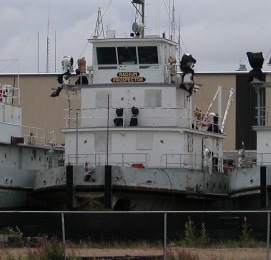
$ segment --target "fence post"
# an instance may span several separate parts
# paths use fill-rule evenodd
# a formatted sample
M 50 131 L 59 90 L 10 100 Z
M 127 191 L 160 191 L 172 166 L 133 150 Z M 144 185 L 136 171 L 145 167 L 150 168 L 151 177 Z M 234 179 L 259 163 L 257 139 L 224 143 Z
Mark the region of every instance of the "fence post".
M 66 260 L 66 245 L 65 230 L 64 215 L 63 211 L 61 214 L 62 224 L 62 234 L 64 249 L 64 255 L 65 255 L 64 259 Z
M 266 260 L 269 260 L 270 246 L 270 211 L 268 211 L 267 214 L 268 214 L 267 217 L 267 240 L 266 255 Z
M 164 250 L 163 248 L 164 260 L 168 259 L 167 258 L 167 253 L 166 255 L 167 251 L 167 212 L 164 212 Z

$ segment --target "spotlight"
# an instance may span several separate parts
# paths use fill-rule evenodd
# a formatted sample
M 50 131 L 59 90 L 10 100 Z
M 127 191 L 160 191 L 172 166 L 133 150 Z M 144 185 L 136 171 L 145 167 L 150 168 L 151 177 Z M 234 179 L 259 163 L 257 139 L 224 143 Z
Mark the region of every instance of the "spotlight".
M 119 108 L 117 109 L 116 110 L 117 118 L 114 119 L 114 122 L 115 126 L 123 126 L 123 117 L 122 119 L 123 113 L 123 108 Z
M 264 76 L 261 70 L 264 60 L 262 53 L 262 52 L 255 53 L 249 52 L 246 53 L 251 67 L 252 67 L 252 69 L 249 73 L 248 75 L 249 79 L 249 82 L 252 82 L 254 78 L 260 81 L 264 81 Z
M 133 106 L 131 110 L 133 115 L 132 116 L 130 122 L 130 126 L 137 126 L 138 124 L 137 116 L 139 112 L 139 109 Z

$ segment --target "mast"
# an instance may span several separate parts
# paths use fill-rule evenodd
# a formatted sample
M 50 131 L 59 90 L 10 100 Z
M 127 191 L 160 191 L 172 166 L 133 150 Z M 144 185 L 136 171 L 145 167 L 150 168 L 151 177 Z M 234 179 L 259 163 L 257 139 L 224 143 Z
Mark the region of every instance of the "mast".
M 180 21 L 180 16 L 179 18 L 179 25 L 178 40 L 178 53 L 179 59 L 177 60 L 181 61 L 181 36 Z
M 171 31 L 172 35 L 171 36 L 171 40 L 175 42 L 175 9 L 174 0 L 173 0 L 172 15 L 171 27 Z
M 39 49 L 40 45 L 39 47 L 40 43 L 39 36 L 39 30 L 38 33 L 38 42 L 37 51 L 37 55 L 38 59 L 37 57 L 37 62 L 38 74 L 40 72 L 39 67 L 39 62 L 40 64 L 39 57 L 39 51 L 40 53 Z
M 98 39 L 101 34 L 103 34 L 103 38 L 105 38 L 104 33 L 103 24 L 101 12 L 100 7 L 99 8 L 97 16 L 96 25 L 94 33 L 93 38 L 97 38 Z
M 46 43 L 47 49 L 46 68 L 46 73 L 49 73 L 49 29 L 50 13 L 50 4 L 49 6 L 48 16 L 47 31 L 47 45 Z
M 57 49 L 56 36 L 57 38 L 56 34 L 56 30 L 55 33 L 55 73 L 56 71 L 56 61 Z
M 204 122 L 205 124 L 208 119 L 209 113 L 216 98 L 218 94 L 221 89 L 221 88 L 218 87 L 218 88 L 212 100 L 212 101 L 209 106 L 204 116 L 202 122 L 203 120 L 203 124 Z
M 144 38 L 144 34 L 145 20 L 145 0 L 132 0 L 132 4 L 133 4 L 137 12 L 141 17 L 141 21 L 142 25 L 139 25 L 141 24 L 135 22 L 133 25 L 133 30 L 136 34 L 136 36 L 142 36 L 140 37 Z M 136 5 L 141 5 L 141 8 L 140 8 Z
M 224 114 L 221 126 L 221 130 L 222 134 L 224 131 L 225 124 L 227 117 L 230 107 L 230 106 L 232 99 L 232 98 L 234 91 L 233 87 L 232 89 L 231 87 L 228 99 L 226 108 Z

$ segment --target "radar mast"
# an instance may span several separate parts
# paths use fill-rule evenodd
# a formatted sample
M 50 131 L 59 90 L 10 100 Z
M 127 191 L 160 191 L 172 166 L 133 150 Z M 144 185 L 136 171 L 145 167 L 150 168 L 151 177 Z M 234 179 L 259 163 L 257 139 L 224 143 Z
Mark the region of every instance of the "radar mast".
M 132 0 L 132 3 L 135 8 L 137 12 L 141 17 L 141 21 L 139 22 L 135 21 L 132 26 L 132 30 L 134 33 L 135 34 L 131 33 L 131 36 L 141 37 L 144 38 L 144 28 L 145 18 L 144 20 L 145 12 L 145 0 Z

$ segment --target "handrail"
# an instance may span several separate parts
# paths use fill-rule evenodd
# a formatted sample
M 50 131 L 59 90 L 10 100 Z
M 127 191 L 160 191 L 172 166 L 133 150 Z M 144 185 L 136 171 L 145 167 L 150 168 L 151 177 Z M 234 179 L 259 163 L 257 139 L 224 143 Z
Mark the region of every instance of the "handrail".
M 136 164 L 143 164 L 145 168 L 147 168 L 149 163 L 150 155 L 151 154 L 145 153 L 109 153 L 108 156 L 109 156 L 108 161 L 110 165 L 122 166 Z M 77 155 L 78 165 L 84 165 L 87 163 L 92 166 L 95 167 L 98 165 L 105 165 L 106 163 L 106 153 L 98 153 L 94 154 L 79 154 Z M 74 154 L 68 154 L 70 155 L 65 155 L 65 164 L 71 164 L 75 163 L 76 159 L 76 155 Z
M 207 169 L 208 173 L 209 172 L 208 168 L 213 167 L 215 167 L 215 169 L 218 173 L 218 171 L 222 172 L 223 170 L 223 158 L 221 157 L 217 157 L 215 162 L 212 159 L 212 157 L 208 158 L 204 158 L 204 156 L 200 154 L 192 153 L 188 153 L 186 154 L 165 154 L 161 155 L 160 163 L 159 168 L 169 167 L 176 168 L 182 168 L 202 170 Z
M 36 127 L 28 126 L 22 126 L 23 130 L 24 140 L 25 138 L 25 143 L 35 145 L 45 145 L 45 129 Z
M 203 116 L 199 118 L 194 112 L 188 109 L 176 108 L 150 108 L 138 107 L 139 111 L 138 117 L 139 126 L 154 126 L 158 127 L 161 126 L 184 127 L 193 129 L 206 130 L 208 129 L 208 126 L 213 122 L 206 120 Z M 79 120 L 79 126 L 80 124 L 84 127 L 106 127 L 107 123 L 108 115 L 108 108 L 88 108 L 80 110 Z M 123 119 L 123 126 L 127 126 L 129 125 L 132 114 L 130 110 L 132 108 L 124 108 L 123 116 L 117 117 L 115 110 L 119 108 L 110 107 L 110 116 L 109 114 L 110 126 L 114 126 L 114 120 L 116 117 Z M 79 110 L 77 109 L 66 109 L 67 116 L 65 117 L 66 123 L 66 128 L 75 128 L 75 123 L 76 119 L 75 115 Z M 91 113 L 95 111 L 95 114 Z
M 215 167 L 217 171 L 222 172 L 224 171 L 224 167 L 231 167 L 231 170 L 238 168 L 249 168 L 259 166 L 271 165 L 271 157 L 271 153 L 252 153 L 253 155 L 246 156 L 241 158 L 236 151 L 236 154 L 231 155 L 232 158 L 225 157 L 218 157 L 216 162 L 212 161 L 212 157 L 204 159 L 203 155 L 194 153 L 178 154 L 161 154 L 159 168 L 162 169 L 166 167 L 169 168 L 186 168 L 192 170 L 202 170 L 206 172 L 210 172 L 211 168 Z M 109 153 L 109 164 L 116 166 L 132 166 L 135 164 L 139 164 L 147 168 L 149 167 L 150 158 L 150 154 L 146 153 Z M 64 166 L 70 164 L 75 164 L 76 158 L 76 154 L 70 154 L 68 155 L 50 155 L 44 156 L 44 165 L 47 168 L 59 166 Z M 78 165 L 82 166 L 86 165 L 94 167 L 106 164 L 106 153 L 98 153 L 94 154 L 77 154 Z M 230 165 L 225 164 L 230 160 L 232 161 Z M 266 157 L 270 158 L 268 161 Z
M 226 160 L 232 160 L 232 165 L 237 168 L 249 168 L 257 166 L 264 166 L 271 165 L 271 153 L 260 153 L 248 151 L 244 151 L 244 152 L 245 153 L 241 154 L 236 151 L 236 152 L 224 158 Z
M 257 123 L 258 122 L 260 122 L 260 125 L 257 126 L 271 126 L 271 107 L 256 107 L 256 109 L 258 112 L 256 116 Z M 258 116 L 259 115 L 261 116 Z

